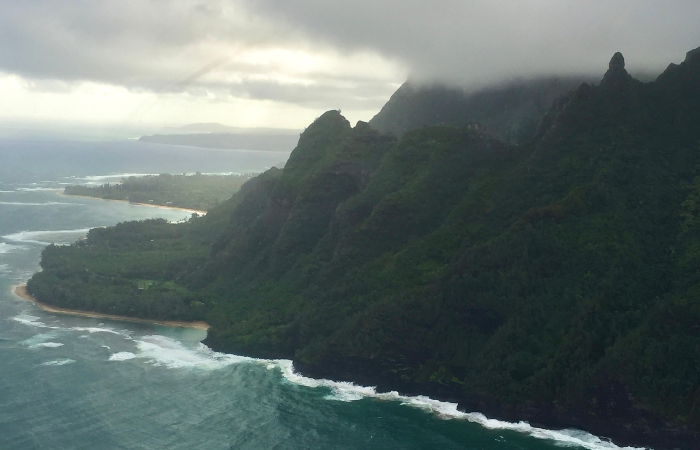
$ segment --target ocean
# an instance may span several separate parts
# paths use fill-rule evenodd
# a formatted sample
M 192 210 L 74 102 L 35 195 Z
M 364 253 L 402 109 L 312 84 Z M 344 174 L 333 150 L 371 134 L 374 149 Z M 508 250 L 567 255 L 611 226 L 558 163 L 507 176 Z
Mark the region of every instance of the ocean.
M 24 282 L 38 269 L 42 249 L 50 243 L 67 244 L 85 235 L 88 229 L 125 221 L 159 217 L 175 222 L 189 216 L 186 211 L 59 195 L 65 184 L 97 184 L 117 181 L 125 174 L 188 173 L 245 173 L 259 171 L 284 161 L 289 153 L 213 150 L 146 144 L 130 141 L 93 142 L 24 139 L 0 141 L 0 450 L 49 449 L 402 449 L 539 450 L 562 448 L 596 450 L 620 448 L 608 441 L 577 430 L 548 430 L 490 419 L 476 412 L 459 412 L 454 404 L 435 401 L 426 397 L 404 397 L 396 393 L 377 394 L 373 388 L 307 378 L 295 373 L 289 360 L 259 360 L 214 352 L 201 343 L 207 331 L 53 314 L 11 294 L 11 287 Z

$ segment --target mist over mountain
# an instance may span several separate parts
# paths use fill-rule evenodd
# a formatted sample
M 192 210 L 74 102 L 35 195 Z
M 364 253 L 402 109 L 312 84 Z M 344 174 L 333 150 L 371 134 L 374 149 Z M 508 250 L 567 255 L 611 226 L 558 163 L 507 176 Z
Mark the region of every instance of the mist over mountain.
M 471 123 L 479 123 L 497 138 L 512 144 L 524 143 L 533 137 L 540 121 L 555 99 L 575 88 L 585 81 L 592 82 L 592 77 L 579 76 L 566 78 L 550 77 L 526 81 L 513 82 L 505 85 L 482 89 L 472 92 L 442 84 L 427 84 L 406 82 L 392 96 L 385 106 L 368 122 L 372 127 L 384 133 L 390 133 L 400 137 L 409 131 L 424 126 L 444 126 L 461 127 Z

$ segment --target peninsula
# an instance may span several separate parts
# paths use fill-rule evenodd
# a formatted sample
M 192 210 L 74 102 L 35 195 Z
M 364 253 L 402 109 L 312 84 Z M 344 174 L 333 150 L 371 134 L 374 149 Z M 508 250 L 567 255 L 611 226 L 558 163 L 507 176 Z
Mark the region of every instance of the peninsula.
M 216 175 L 196 173 L 192 175 L 181 175 L 161 174 L 157 176 L 131 176 L 122 179 L 120 183 L 108 183 L 97 186 L 73 185 L 64 187 L 64 195 L 83 196 L 122 201 L 145 205 L 156 205 L 191 210 L 198 212 L 205 212 L 217 204 L 231 197 L 244 183 L 252 178 L 256 174 L 240 174 Z

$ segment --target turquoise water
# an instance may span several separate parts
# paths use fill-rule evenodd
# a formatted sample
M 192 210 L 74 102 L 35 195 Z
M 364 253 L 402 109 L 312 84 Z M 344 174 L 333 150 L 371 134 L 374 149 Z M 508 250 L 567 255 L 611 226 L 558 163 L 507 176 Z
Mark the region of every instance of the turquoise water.
M 50 314 L 11 294 L 11 286 L 24 282 L 38 269 L 41 250 L 48 243 L 69 243 L 83 236 L 90 227 L 105 226 L 126 220 L 160 217 L 175 221 L 185 218 L 188 212 L 59 195 L 57 191 L 73 164 L 77 167 L 95 149 L 83 150 L 59 143 L 73 149 L 74 160 L 53 161 L 62 154 L 35 152 L 32 171 L 23 180 L 21 171 L 11 171 L 6 156 L 14 147 L 0 143 L 0 157 L 5 171 L 14 173 L 13 181 L 0 178 L 0 449 L 460 449 L 539 450 L 560 448 L 587 449 L 617 449 L 614 445 L 582 432 L 540 430 L 523 423 L 513 424 L 489 420 L 478 414 L 459 413 L 453 405 L 419 397 L 407 398 L 394 394 L 375 394 L 373 390 L 325 380 L 312 380 L 295 374 L 289 361 L 262 361 L 213 352 L 201 344 L 205 331 Z M 137 161 L 128 161 L 119 170 L 140 173 L 173 171 L 154 167 L 160 157 L 141 149 Z M 87 184 L 117 171 L 94 162 L 74 174 Z M 246 170 L 268 167 L 274 155 L 246 155 Z M 221 154 L 220 171 L 235 171 L 242 165 L 235 155 L 227 163 Z M 14 159 L 26 163 L 18 154 Z

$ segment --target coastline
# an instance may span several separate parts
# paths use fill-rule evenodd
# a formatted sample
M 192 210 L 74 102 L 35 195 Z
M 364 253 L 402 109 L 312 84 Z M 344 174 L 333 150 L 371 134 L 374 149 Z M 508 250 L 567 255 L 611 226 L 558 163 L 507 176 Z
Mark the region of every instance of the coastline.
M 145 319 L 116 315 L 86 311 L 76 310 L 52 306 L 40 302 L 26 291 L 26 284 L 9 286 L 11 291 L 17 297 L 34 304 L 43 310 L 52 313 L 92 318 L 105 319 L 127 322 L 153 324 L 171 327 L 187 328 L 191 328 L 203 330 L 208 330 L 209 326 L 206 322 L 200 321 L 195 322 L 177 321 L 162 321 Z
M 160 208 L 164 208 L 184 211 L 201 215 L 206 215 L 208 211 L 198 210 L 188 208 L 172 206 L 156 204 L 147 203 L 131 202 L 129 200 L 107 199 L 97 197 L 82 195 L 72 195 L 66 194 L 62 191 L 56 193 L 59 195 L 68 197 L 85 198 L 92 199 L 115 202 L 126 203 L 134 205 L 151 207 Z
M 682 424 L 671 424 L 628 401 L 627 392 L 610 392 L 602 399 L 603 407 L 598 411 L 583 410 L 574 406 L 560 405 L 533 400 L 520 404 L 515 404 L 493 397 L 467 393 L 459 386 L 451 386 L 403 379 L 395 371 L 379 362 L 353 357 L 339 358 L 333 357 L 314 363 L 306 363 L 293 359 L 294 370 L 303 376 L 315 379 L 328 379 L 337 382 L 347 382 L 362 386 L 374 386 L 377 394 L 394 392 L 407 397 L 427 397 L 434 400 L 457 404 L 457 411 L 469 414 L 482 414 L 491 420 L 502 421 L 513 424 L 523 424 L 552 431 L 581 430 L 601 440 L 605 448 L 620 450 L 687 450 L 700 448 L 700 434 Z M 608 447 L 606 442 L 611 442 L 614 446 Z M 218 352 L 225 350 L 210 347 Z M 612 383 L 607 388 L 615 390 Z

